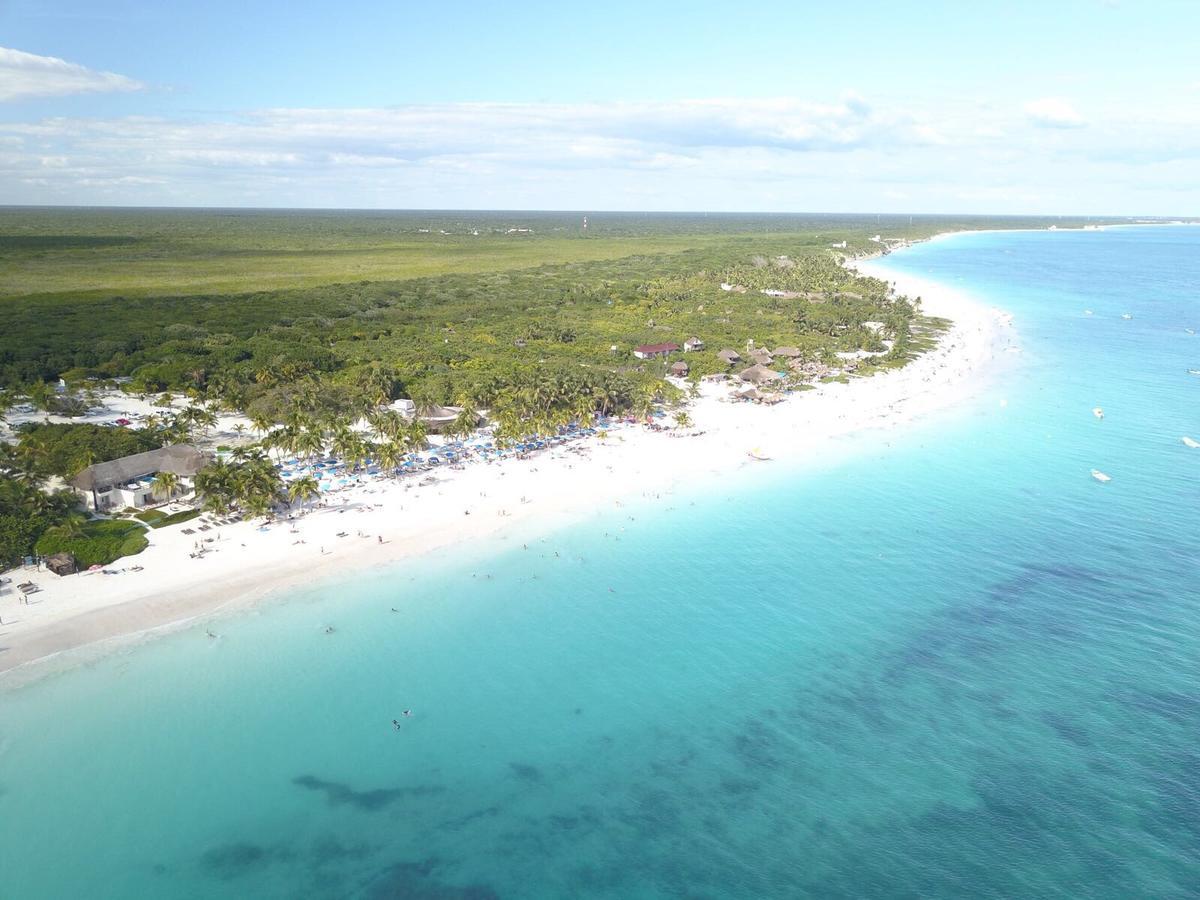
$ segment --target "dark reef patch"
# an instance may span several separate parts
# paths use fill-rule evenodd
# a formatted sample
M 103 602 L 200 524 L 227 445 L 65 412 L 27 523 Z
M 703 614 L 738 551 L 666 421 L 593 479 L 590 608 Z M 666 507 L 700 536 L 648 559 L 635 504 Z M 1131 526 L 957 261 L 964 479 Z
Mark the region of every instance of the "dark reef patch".
M 733 738 L 733 752 L 745 768 L 752 771 L 775 770 L 782 766 L 782 759 L 778 748 L 780 737 L 779 732 L 756 719 L 749 719 L 744 728 Z
M 458 830 L 472 822 L 486 818 L 490 818 L 494 817 L 500 813 L 500 808 L 494 805 L 482 809 L 476 810 L 454 819 L 448 820 L 440 824 L 438 828 L 442 830 L 451 831 Z
M 537 767 L 529 764 L 519 763 L 510 763 L 509 765 L 511 770 L 515 776 L 523 781 L 534 783 L 540 783 L 543 779 L 543 772 Z
M 366 895 L 371 900 L 499 900 L 500 896 L 491 886 L 479 884 L 457 886 L 440 881 L 435 875 L 442 864 L 435 858 L 430 858 L 417 862 L 401 862 L 388 867 L 380 872 L 371 880 Z
M 1042 721 L 1052 729 L 1060 738 L 1079 747 L 1086 747 L 1091 746 L 1092 742 L 1086 729 L 1072 721 L 1070 717 L 1051 711 L 1044 711 L 1041 715 Z
M 267 847 L 249 842 L 240 841 L 217 846 L 203 853 L 200 859 L 201 866 L 209 875 L 224 880 L 233 880 L 254 872 L 275 861 L 285 861 L 292 858 L 292 854 L 285 850 Z
M 293 778 L 293 783 L 306 789 L 325 793 L 329 803 L 334 806 L 348 804 L 364 811 L 377 811 L 385 808 L 403 797 L 418 797 L 436 795 L 444 792 L 445 788 L 438 786 L 422 786 L 407 788 L 393 788 L 356 791 L 345 783 L 329 781 L 310 775 L 304 775 Z

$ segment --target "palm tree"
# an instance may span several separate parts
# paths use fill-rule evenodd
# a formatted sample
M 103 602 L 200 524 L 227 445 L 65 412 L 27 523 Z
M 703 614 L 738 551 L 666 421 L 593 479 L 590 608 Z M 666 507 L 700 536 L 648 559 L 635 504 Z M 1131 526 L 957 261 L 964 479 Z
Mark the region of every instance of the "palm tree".
M 674 414 L 674 420 L 679 428 L 686 428 L 692 425 L 692 421 L 688 413 L 681 409 Z
M 195 477 L 195 489 L 204 509 L 221 514 L 228 512 L 236 499 L 233 466 L 226 462 L 218 460 L 198 472 Z
M 168 500 L 176 493 L 180 486 L 180 481 L 179 476 L 175 473 L 164 471 L 160 471 L 154 479 L 151 486 L 151 490 L 154 497 Z
M 461 410 L 451 424 L 449 432 L 452 436 L 460 436 L 467 439 L 473 433 L 479 420 L 479 414 L 470 401 L 466 401 L 462 406 Z
M 345 423 L 340 423 L 334 427 L 330 443 L 332 453 L 349 463 L 352 457 L 357 457 L 361 452 L 362 438 Z
M 318 480 L 312 476 L 305 476 L 292 481 L 287 488 L 288 504 L 299 501 L 302 505 L 320 496 L 320 489 Z
M 264 413 L 260 412 L 249 413 L 249 417 L 252 426 L 260 435 L 264 435 L 271 430 L 274 423 L 272 418 Z
M 86 517 L 76 513 L 73 513 L 66 516 L 57 527 L 59 534 L 68 540 L 78 540 L 84 538 L 86 535 L 83 527 L 87 520 Z
M 370 414 L 367 418 L 378 437 L 393 441 L 397 440 L 403 432 L 407 420 L 397 411 L 390 408 Z
M 401 464 L 405 453 L 402 448 L 392 441 L 388 441 L 376 446 L 375 457 L 381 469 L 390 474 L 394 474 Z
M 317 428 L 310 428 L 302 431 L 297 434 L 291 446 L 292 451 L 306 459 L 311 459 L 321 454 L 325 447 L 325 439 L 323 431 Z
M 428 430 L 426 424 L 419 419 L 414 419 L 406 424 L 402 439 L 402 445 L 407 452 L 415 452 L 425 449 L 428 445 Z

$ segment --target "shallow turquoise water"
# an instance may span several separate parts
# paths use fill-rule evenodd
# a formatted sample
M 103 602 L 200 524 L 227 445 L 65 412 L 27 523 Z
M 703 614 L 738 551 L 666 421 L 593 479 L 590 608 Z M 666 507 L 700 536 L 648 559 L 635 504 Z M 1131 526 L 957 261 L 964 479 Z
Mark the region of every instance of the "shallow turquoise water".
M 217 642 L 187 631 L 0 698 L 0 897 L 1012 897 L 1194 897 L 1200 884 L 1200 513 L 1200 454 L 1179 441 L 1200 434 L 1200 340 L 1183 329 L 1200 327 L 1200 228 L 960 235 L 888 258 L 889 267 L 953 282 L 1014 313 L 1024 353 L 1003 360 L 993 384 L 965 408 L 906 429 L 847 442 L 847 461 L 789 473 L 763 465 L 739 480 L 698 485 L 693 493 L 612 511 L 522 549 L 479 548 L 470 559 L 434 558 L 223 620 Z M 416 713 L 397 733 L 390 721 L 408 706 Z M 1114 477 L 1104 486 L 1087 475 L 1096 466 Z

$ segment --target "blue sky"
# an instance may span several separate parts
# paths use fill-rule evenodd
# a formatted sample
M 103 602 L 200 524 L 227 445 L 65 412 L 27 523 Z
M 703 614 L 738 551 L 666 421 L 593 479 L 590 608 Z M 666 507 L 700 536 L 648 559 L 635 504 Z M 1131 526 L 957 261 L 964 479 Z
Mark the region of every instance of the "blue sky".
M 0 203 L 482 208 L 1049 213 L 1192 215 L 1200 211 L 1200 69 L 1195 63 L 1200 4 L 1181 0 L 935 3 L 441 3 L 172 2 L 0 0 Z

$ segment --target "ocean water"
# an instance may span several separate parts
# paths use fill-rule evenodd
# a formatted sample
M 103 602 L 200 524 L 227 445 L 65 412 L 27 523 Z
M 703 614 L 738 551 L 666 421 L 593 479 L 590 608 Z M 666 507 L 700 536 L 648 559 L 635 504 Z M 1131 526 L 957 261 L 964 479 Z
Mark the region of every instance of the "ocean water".
M 1200 454 L 1179 439 L 1200 432 L 1200 339 L 1200 253 L 1200 227 L 960 235 L 888 257 L 888 267 L 950 282 L 1012 312 L 1023 353 L 1005 357 L 975 401 L 900 431 L 870 433 L 838 445 L 847 451 L 796 470 L 760 465 L 734 478 L 605 511 L 546 538 L 470 549 L 327 586 L 218 621 L 216 641 L 195 628 L 0 696 L 0 897 L 335 898 L 1197 897 L 1200 887 Z

